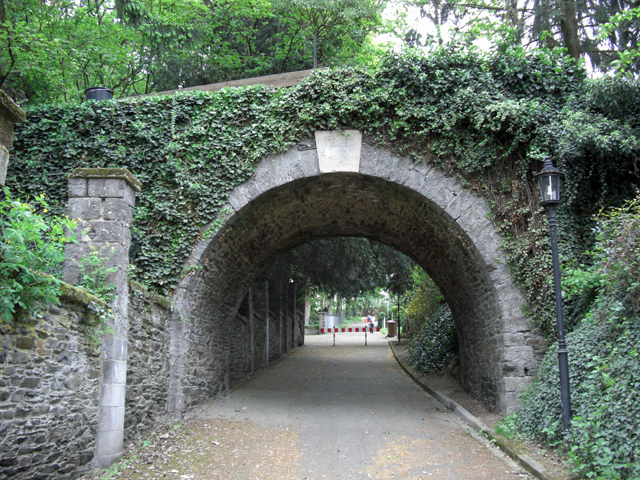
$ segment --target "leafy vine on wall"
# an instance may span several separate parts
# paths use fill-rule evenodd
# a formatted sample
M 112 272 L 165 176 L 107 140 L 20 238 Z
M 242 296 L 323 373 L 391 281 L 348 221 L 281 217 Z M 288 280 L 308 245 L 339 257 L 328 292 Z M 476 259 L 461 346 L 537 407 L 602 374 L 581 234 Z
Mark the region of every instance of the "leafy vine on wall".
M 25 198 L 45 193 L 55 214 L 65 211 L 67 176 L 76 167 L 128 167 L 144 186 L 134 212 L 132 255 L 136 279 L 158 293 L 169 294 L 182 276 L 185 261 L 205 227 L 216 218 L 233 188 L 250 178 L 261 156 L 284 150 L 321 129 L 357 128 L 379 145 L 427 161 L 458 175 L 467 186 L 488 198 L 494 224 L 505 239 L 504 248 L 514 276 L 525 289 L 532 316 L 544 330 L 551 326 L 550 253 L 546 223 L 531 176 L 548 154 L 566 174 L 564 206 L 559 210 L 561 251 L 564 260 L 578 257 L 592 241 L 592 216 L 604 205 L 618 205 L 632 196 L 637 183 L 638 127 L 640 104 L 638 81 L 628 78 L 587 81 L 584 71 L 557 50 L 526 53 L 518 49 L 488 53 L 448 46 L 427 55 L 413 51 L 385 56 L 375 69 L 340 69 L 319 71 L 294 88 L 278 90 L 260 85 L 212 93 L 199 92 L 111 101 L 42 106 L 28 109 L 28 121 L 18 128 L 7 181 L 15 195 Z

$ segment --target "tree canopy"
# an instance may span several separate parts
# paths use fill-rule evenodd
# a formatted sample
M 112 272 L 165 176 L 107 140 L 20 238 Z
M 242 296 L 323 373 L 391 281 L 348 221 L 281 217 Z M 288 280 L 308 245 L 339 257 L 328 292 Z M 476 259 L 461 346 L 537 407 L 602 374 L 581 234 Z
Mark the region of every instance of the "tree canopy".
M 405 255 L 390 247 L 375 241 L 362 238 L 336 237 L 316 240 L 299 246 L 294 249 L 277 255 L 265 272 L 266 276 L 276 281 L 283 282 L 295 279 L 304 285 L 309 290 L 349 299 L 356 298 L 384 289 L 404 292 L 412 285 L 411 269 L 416 264 Z
M 370 41 L 370 34 L 381 28 L 384 0 L 342 0 L 338 3 L 324 0 L 109 0 L 0 0 L 0 87 L 16 100 L 29 103 L 82 101 L 84 88 L 95 86 L 111 87 L 118 97 L 310 68 L 314 66 L 364 64 L 377 54 Z
M 0 88 L 22 104 L 81 101 L 85 87 L 106 86 L 113 89 L 116 97 L 121 97 L 324 66 L 369 65 L 378 62 L 385 47 L 373 40 L 376 34 L 386 32 L 404 38 L 405 44 L 416 46 L 442 45 L 446 38 L 444 30 L 451 29 L 454 42 L 486 37 L 499 49 L 522 47 L 526 49 L 562 47 L 573 59 L 589 58 L 594 68 L 639 71 L 640 5 L 634 0 L 578 1 L 572 0 L 403 0 L 396 3 L 416 9 L 435 26 L 435 33 L 423 37 L 416 31 L 389 27 L 394 22 L 381 18 L 388 0 L 7 0 L 0 0 Z

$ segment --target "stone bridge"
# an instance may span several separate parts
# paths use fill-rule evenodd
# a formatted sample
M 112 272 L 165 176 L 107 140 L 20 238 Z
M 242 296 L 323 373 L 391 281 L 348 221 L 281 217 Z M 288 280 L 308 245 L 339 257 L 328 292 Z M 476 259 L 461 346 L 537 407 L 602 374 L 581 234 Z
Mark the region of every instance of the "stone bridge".
M 501 249 L 502 241 L 488 217 L 489 211 L 483 198 L 463 187 L 459 181 L 440 170 L 390 153 L 367 142 L 358 130 L 316 132 L 314 139 L 280 154 L 263 158 L 251 180 L 237 187 L 230 196 L 224 215 L 213 223 L 220 226 L 215 235 L 200 242 L 193 251 L 190 265 L 203 267 L 182 281 L 175 295 L 175 315 L 190 322 L 175 323 L 175 359 L 190 349 L 206 349 L 208 338 L 195 333 L 212 327 L 222 333 L 227 322 L 235 317 L 252 283 L 273 255 L 317 238 L 333 236 L 357 236 L 370 238 L 394 247 L 416 261 L 438 285 L 451 309 L 458 330 L 460 350 L 460 378 L 463 386 L 493 410 L 510 414 L 518 404 L 518 393 L 530 384 L 536 365 L 532 344 L 538 340 L 522 309 L 524 301 L 511 277 Z M 180 387 L 185 379 L 177 374 L 171 377 L 174 384 L 170 409 L 176 412 L 184 405 Z

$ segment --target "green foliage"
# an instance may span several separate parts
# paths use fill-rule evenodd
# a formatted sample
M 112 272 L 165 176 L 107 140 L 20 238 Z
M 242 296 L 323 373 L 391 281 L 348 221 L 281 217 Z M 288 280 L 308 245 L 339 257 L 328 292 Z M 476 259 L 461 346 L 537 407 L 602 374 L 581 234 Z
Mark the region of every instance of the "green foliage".
M 384 6 L 384 2 L 376 0 L 275 0 L 275 6 L 290 25 L 290 31 L 302 32 L 298 35 L 311 41 L 313 46 L 313 68 L 318 68 L 318 51 L 329 50 L 331 46 L 326 37 L 332 34 L 335 38 L 339 32 L 346 37 L 356 38 L 366 36 L 369 30 L 380 22 L 380 15 Z
M 622 10 L 614 9 L 610 12 L 611 15 L 606 23 L 601 27 L 599 41 L 608 41 L 615 44 L 617 43 L 618 49 L 617 55 L 613 54 L 613 60 L 610 64 L 619 72 L 633 71 L 637 72 L 640 54 L 637 41 L 638 29 L 640 22 L 640 7 L 631 2 L 624 2 Z
M 63 217 L 42 218 L 49 211 L 43 195 L 34 197 L 34 206 L 11 199 L 7 188 L 4 188 L 5 199 L 0 202 L 0 227 L 2 231 L 2 241 L 0 245 L 0 315 L 4 321 L 11 321 L 19 311 L 30 315 L 37 303 L 52 303 L 59 304 L 60 286 L 59 274 L 64 256 L 64 244 L 73 241 L 73 237 L 65 236 L 65 228 L 73 231 L 75 223 Z
M 406 293 L 406 301 L 402 312 L 403 324 L 406 334 L 410 337 L 414 336 L 423 325 L 426 319 L 430 319 L 442 306 L 444 302 L 444 298 L 437 286 L 421 267 L 416 266 L 411 269 L 411 274 L 413 281 L 413 288 Z
M 609 479 L 634 479 L 640 477 L 640 400 L 637 394 L 640 384 L 640 361 L 638 350 L 640 341 L 640 199 L 635 199 L 624 206 L 601 214 L 598 218 L 595 249 L 589 253 L 593 260 L 591 266 L 574 264 L 564 285 L 568 296 L 586 298 L 589 306 L 586 318 L 566 337 L 569 353 L 570 381 L 573 419 L 569 437 L 563 443 L 578 471 L 590 478 Z M 541 366 L 536 384 L 526 395 L 523 408 L 507 421 L 507 426 L 514 432 L 552 443 L 561 443 L 560 420 L 560 394 L 556 351 L 550 351 Z
M 599 320 L 587 319 L 567 336 L 569 355 L 571 396 L 573 417 L 570 436 L 563 443 L 577 469 L 589 478 L 610 479 L 636 479 L 640 474 L 637 458 L 640 454 L 640 405 L 637 394 L 640 383 L 640 363 L 638 356 L 640 333 L 638 318 L 629 319 L 611 313 L 608 318 Z M 531 437 L 554 445 L 563 442 L 561 434 L 561 413 L 557 355 L 554 349 L 546 357 L 540 368 L 536 384 L 524 399 L 524 405 L 508 422 L 511 431 L 526 437 Z
M 127 28 L 116 19 L 111 2 L 74 2 L 69 0 L 49 1 L 26 0 L 22 1 L 2 0 L 2 14 L 0 18 L 0 86 L 12 97 L 18 99 L 26 98 L 33 102 L 78 101 L 82 98 L 84 88 L 98 84 L 112 87 L 119 93 L 144 92 L 147 78 L 143 69 L 149 62 L 143 39 L 137 31 Z
M 101 85 L 112 88 L 118 97 L 310 68 L 313 62 L 313 28 L 319 29 L 321 43 L 318 53 L 320 65 L 366 64 L 377 53 L 369 40 L 370 33 L 378 29 L 381 23 L 379 12 L 383 5 L 373 0 L 345 0 L 332 10 L 334 19 L 328 23 L 301 13 L 310 2 L 258 0 L 111 0 L 91 2 L 76 2 L 69 0 L 0 0 L 0 85 L 12 98 L 32 104 L 61 101 L 82 101 L 85 87 Z
M 413 368 L 423 373 L 444 373 L 454 365 L 458 357 L 458 340 L 456 328 L 449 307 L 445 304 L 430 318 L 426 320 L 422 328 L 411 343 L 409 361 Z
M 117 271 L 117 267 L 105 267 L 107 259 L 115 249 L 112 247 L 104 246 L 101 252 L 97 250 L 92 246 L 90 246 L 91 252 L 87 258 L 81 258 L 79 261 L 80 279 L 78 283 L 78 287 L 85 289 L 108 304 L 114 299 L 114 295 L 115 285 L 107 282 L 108 275 Z
M 300 246 L 294 249 L 276 256 L 264 274 L 274 283 L 286 283 L 291 279 L 297 279 L 311 291 L 324 293 L 329 297 L 336 295 L 341 299 L 350 299 L 365 298 L 370 294 L 377 293 L 382 288 L 388 288 L 390 283 L 397 277 L 410 281 L 410 269 L 413 263 L 409 258 L 391 247 L 363 238 L 338 237 L 317 240 Z
M 608 117 L 612 117 L 622 121 L 632 126 L 636 132 L 640 126 L 640 98 L 637 93 L 640 86 L 640 79 L 632 75 L 620 75 L 613 77 L 608 76 L 597 80 L 589 80 L 587 83 L 587 104 L 594 110 Z
M 525 0 L 520 2 L 496 0 L 406 0 L 402 3 L 419 7 L 420 15 L 430 20 L 437 31 L 436 38 L 428 34 L 423 42 L 415 30 L 409 31 L 405 38 L 408 43 L 427 45 L 436 41 L 442 43 L 443 37 L 458 38 L 465 37 L 470 41 L 482 38 L 491 42 L 498 49 L 525 45 L 529 48 L 540 48 L 563 47 L 571 57 L 580 62 L 588 59 L 594 69 L 623 71 L 630 70 L 637 73 L 640 66 L 638 47 L 640 28 L 640 9 L 634 0 L 624 0 L 613 2 L 585 2 L 573 0 L 549 0 L 542 2 Z
M 134 262 L 140 281 L 159 293 L 169 293 L 183 274 L 182 266 L 201 235 L 218 216 L 232 189 L 252 176 L 256 162 L 264 155 L 281 151 L 323 129 L 358 128 L 372 141 L 457 174 L 469 188 L 486 196 L 494 224 L 505 240 L 504 249 L 515 277 L 525 286 L 532 316 L 547 331 L 553 327 L 553 295 L 547 225 L 530 172 L 540 169 L 542 157 L 550 154 L 567 174 L 565 187 L 568 203 L 558 210 L 562 260 L 578 258 L 593 241 L 592 216 L 601 205 L 618 205 L 632 196 L 637 178 L 635 166 L 639 148 L 636 125 L 608 113 L 615 99 L 602 102 L 598 81 L 585 82 L 585 73 L 557 51 L 540 50 L 530 54 L 516 48 L 488 54 L 450 44 L 426 55 L 413 51 L 385 56 L 375 70 L 353 68 L 318 71 L 295 88 L 276 90 L 261 86 L 204 93 L 29 108 L 27 122 L 19 127 L 6 182 L 22 197 L 45 191 L 54 212 L 62 213 L 66 202 L 67 174 L 77 167 L 127 166 L 143 184 L 133 222 Z M 622 104 L 638 98 L 637 88 L 607 88 Z

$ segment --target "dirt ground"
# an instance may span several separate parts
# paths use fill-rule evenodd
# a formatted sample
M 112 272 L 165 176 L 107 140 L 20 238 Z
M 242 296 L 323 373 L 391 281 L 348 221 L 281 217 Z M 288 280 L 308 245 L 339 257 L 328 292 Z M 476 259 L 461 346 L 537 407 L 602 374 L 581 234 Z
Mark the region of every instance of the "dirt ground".
M 276 432 L 272 429 L 264 430 L 253 426 L 248 422 L 219 419 L 203 420 L 189 419 L 174 424 L 162 426 L 155 430 L 147 440 L 129 446 L 121 460 L 105 471 L 96 472 L 92 475 L 85 475 L 84 480 L 125 479 L 129 480 L 152 479 L 200 480 L 205 479 L 245 480 L 258 478 L 262 480 L 294 478 L 298 452 L 296 448 L 297 434 L 285 429 Z
M 413 372 L 418 379 L 433 389 L 441 392 L 456 402 L 492 429 L 503 417 L 498 414 L 488 411 L 484 405 L 470 396 L 455 377 L 448 375 L 425 375 L 413 370 Z M 527 455 L 543 465 L 554 480 L 574 480 L 580 477 L 571 474 L 571 466 L 563 455 L 551 449 L 532 442 L 523 442 L 513 439 L 509 439 L 511 446 L 519 453 Z M 397 352 L 407 366 L 408 364 L 409 345 L 405 343 L 400 345 L 394 344 Z

